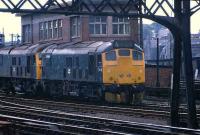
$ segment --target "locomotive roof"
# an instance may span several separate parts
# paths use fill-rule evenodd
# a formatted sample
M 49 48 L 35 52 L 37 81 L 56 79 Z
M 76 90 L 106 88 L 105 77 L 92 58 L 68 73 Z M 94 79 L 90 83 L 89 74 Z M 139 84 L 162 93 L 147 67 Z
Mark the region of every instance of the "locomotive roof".
M 65 43 L 58 45 L 54 45 L 50 47 L 45 48 L 42 52 L 43 53 L 61 54 L 86 54 L 90 52 L 92 53 L 93 52 L 101 53 L 104 52 L 114 49 L 121 48 L 131 48 L 135 49 L 139 51 L 142 51 L 142 49 L 132 41 L 118 40 L 113 40 L 111 41 L 107 41 L 109 42 L 103 41 L 93 41 L 75 42 Z
M 124 40 L 114 40 L 110 41 L 93 41 L 75 42 L 70 42 L 57 44 L 55 43 L 38 44 L 30 45 L 14 46 L 10 46 L 4 47 L 0 49 L 0 54 L 6 54 L 19 55 L 34 54 L 38 52 L 42 51 L 43 54 L 47 53 L 51 54 L 86 54 L 91 52 L 100 53 L 108 51 L 113 49 L 120 48 L 131 48 L 135 49 L 139 51 L 142 51 L 142 49 L 132 41 Z
M 38 51 L 42 50 L 46 47 L 49 46 L 49 42 L 48 44 L 40 44 L 28 45 L 14 46 L 10 46 L 4 47 L 0 49 L 0 54 L 7 54 L 18 55 L 33 54 L 37 53 Z
M 13 48 L 13 46 L 8 46 L 0 48 L 0 54 L 9 54 L 9 53 Z

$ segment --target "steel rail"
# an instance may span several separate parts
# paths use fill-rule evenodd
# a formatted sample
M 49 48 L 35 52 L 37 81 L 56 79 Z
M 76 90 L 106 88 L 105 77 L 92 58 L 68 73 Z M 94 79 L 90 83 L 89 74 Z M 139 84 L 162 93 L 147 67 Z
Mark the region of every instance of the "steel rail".
M 23 105 L 23 104 L 26 105 L 30 106 L 33 105 L 37 107 L 50 108 L 54 110 L 61 110 L 69 112 L 76 112 L 80 110 L 86 112 L 93 112 L 103 113 L 120 114 L 132 116 L 135 115 L 151 116 L 164 117 L 168 117 L 169 113 L 169 109 L 170 107 L 166 104 L 168 103 L 148 104 L 144 104 L 144 106 L 131 106 L 133 107 L 121 106 L 113 107 L 109 106 L 93 105 L 84 104 L 74 103 L 57 102 L 42 100 L 36 100 L 20 98 L 12 97 L 2 97 L 0 96 L 2 100 L 0 100 L 0 102 L 7 101 L 8 101 L 9 104 L 13 102 L 16 103 Z M 182 115 L 185 115 L 186 111 L 185 107 L 184 105 L 180 107 L 180 111 L 182 112 Z M 199 111 L 200 113 L 200 110 L 198 110 Z
M 81 125 L 72 125 L 70 126 L 74 126 L 78 127 L 81 126 L 82 128 L 86 128 L 94 130 L 100 130 L 102 133 L 102 129 L 93 129 L 96 127 L 106 129 L 108 129 L 108 131 L 116 132 L 118 134 L 136 133 L 145 134 L 168 134 L 178 134 L 182 133 L 189 134 L 200 134 L 200 133 L 198 130 L 194 130 L 181 128 L 176 128 L 168 126 L 162 126 L 150 124 L 137 123 L 110 119 L 106 119 L 94 117 L 85 116 L 77 115 L 72 115 L 70 116 L 77 117 L 77 120 L 80 122 L 80 118 L 86 118 L 90 121 L 93 120 L 93 122 L 97 122 L 99 125 L 96 126 L 91 128 L 92 127 L 88 127 L 88 124 L 90 123 L 81 123 Z M 49 125 L 54 125 L 58 126 L 62 129 L 67 125 L 69 125 L 68 123 L 66 124 L 67 123 L 64 124 L 57 121 L 57 122 L 46 121 L 45 123 L 46 123 Z M 30 113 L 32 113 L 33 110 L 30 110 L 26 108 L 22 108 L 26 110 L 22 111 L 21 112 L 22 116 L 30 117 L 27 115 L 32 115 L 31 117 L 32 117 L 37 114 L 29 114 L 26 112 L 31 111 Z M 20 111 L 16 111 L 21 108 L 11 107 L 10 113 L 14 113 L 18 112 L 18 116 Z M 38 121 L 39 120 L 33 120 L 30 118 L 29 118 L 28 122 L 39 124 Z M 1 116 L 3 117 L 8 115 L 3 114 L 5 115 L 0 115 L 1 118 Z M 82 124 L 86 124 L 87 127 L 83 127 L 85 126 Z M 64 117 L 59 118 L 62 119 L 66 117 Z M 51 116 L 52 116 L 52 114 L 48 114 Z M 14 118 L 19 117 L 15 116 L 14 117 Z M 50 123 L 55 123 L 53 124 L 48 124 Z M 74 122 L 76 119 L 73 119 Z M 4 108 L 8 108 L 10 107 L 6 107 Z M 28 118 L 24 118 L 22 119 L 26 119 Z M 37 115 L 38 117 L 40 114 Z M 100 127 L 103 126 L 104 124 L 104 127 Z M 27 113 L 25 114 L 24 114 L 25 112 Z M 77 124 L 76 121 L 75 124 Z

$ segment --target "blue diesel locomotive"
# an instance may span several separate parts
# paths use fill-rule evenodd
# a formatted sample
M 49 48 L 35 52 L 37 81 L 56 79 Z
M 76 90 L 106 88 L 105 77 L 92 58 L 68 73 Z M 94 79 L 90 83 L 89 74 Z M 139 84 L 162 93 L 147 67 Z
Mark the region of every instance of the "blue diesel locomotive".
M 0 87 L 7 93 L 18 91 L 22 91 L 25 93 L 54 96 L 75 96 L 83 98 L 92 98 L 103 99 L 110 102 L 125 103 L 130 103 L 137 99 L 141 100 L 141 96 L 143 92 L 143 87 L 145 80 L 145 70 L 144 53 L 142 49 L 132 41 L 122 40 L 116 40 L 112 41 L 87 41 L 81 42 L 59 43 L 52 43 L 29 45 L 23 45 L 16 47 L 13 46 L 0 48 Z

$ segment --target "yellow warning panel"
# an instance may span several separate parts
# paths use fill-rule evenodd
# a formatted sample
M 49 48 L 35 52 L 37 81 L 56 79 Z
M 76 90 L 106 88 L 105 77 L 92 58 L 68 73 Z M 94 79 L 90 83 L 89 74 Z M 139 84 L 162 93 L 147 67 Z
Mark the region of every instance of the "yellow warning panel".
M 119 50 L 120 49 L 116 49 L 111 51 L 116 53 L 116 59 L 114 60 L 108 60 L 106 57 L 107 52 L 102 54 L 103 72 L 103 83 L 106 84 L 117 84 L 124 85 L 131 84 L 129 85 L 138 84 L 143 84 L 145 81 L 145 64 L 144 59 L 138 60 L 137 61 L 133 59 L 133 49 L 129 49 L 130 53 L 131 52 L 129 56 L 123 57 L 125 56 L 119 56 L 118 52 Z M 143 56 L 144 58 L 144 55 Z
M 36 79 L 40 80 L 41 79 L 42 71 L 41 65 L 42 63 L 40 59 L 39 58 L 39 54 L 37 53 L 35 54 L 36 64 Z

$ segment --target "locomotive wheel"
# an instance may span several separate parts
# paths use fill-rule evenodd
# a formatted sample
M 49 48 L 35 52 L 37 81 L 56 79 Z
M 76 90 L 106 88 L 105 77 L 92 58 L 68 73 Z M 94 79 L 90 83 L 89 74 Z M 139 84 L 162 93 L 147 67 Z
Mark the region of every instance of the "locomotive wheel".
M 11 91 L 12 95 L 15 95 L 16 94 L 15 89 L 15 88 L 12 82 L 10 82 L 7 92 L 10 93 Z
M 120 95 L 121 99 L 121 103 L 128 104 L 129 100 L 128 102 L 128 97 L 126 93 L 125 92 L 121 92 Z
M 144 92 L 137 92 L 133 94 L 133 97 L 132 104 L 137 105 L 143 104 L 142 103 L 144 95 Z

